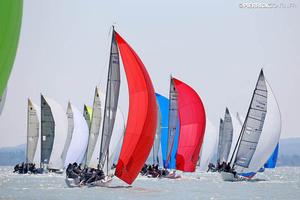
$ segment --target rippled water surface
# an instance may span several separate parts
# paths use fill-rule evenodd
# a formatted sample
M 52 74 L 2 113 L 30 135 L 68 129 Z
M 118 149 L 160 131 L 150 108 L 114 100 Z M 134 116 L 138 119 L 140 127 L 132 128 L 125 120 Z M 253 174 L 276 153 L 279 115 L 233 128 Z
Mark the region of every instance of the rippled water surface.
M 128 187 L 125 183 L 115 178 L 112 184 L 112 188 L 101 188 L 97 187 L 89 188 L 85 187 L 81 188 L 68 188 L 64 179 L 64 175 L 56 175 L 52 174 L 40 175 L 21 175 L 12 173 L 12 167 L 0 167 L 0 200 L 25 199 L 45 199 L 43 200 L 53 199 L 57 200 L 64 199 L 72 200 L 95 199 L 156 199 L 172 200 L 177 199 L 183 200 L 194 199 L 275 199 L 300 199 L 300 168 L 295 168 L 281 167 L 274 170 L 269 170 L 256 176 L 254 180 L 247 182 L 226 182 L 222 181 L 221 176 L 217 173 L 202 173 L 198 172 L 192 173 L 183 173 L 181 179 L 172 180 L 168 179 L 152 179 L 141 177 L 137 178 L 132 187 Z

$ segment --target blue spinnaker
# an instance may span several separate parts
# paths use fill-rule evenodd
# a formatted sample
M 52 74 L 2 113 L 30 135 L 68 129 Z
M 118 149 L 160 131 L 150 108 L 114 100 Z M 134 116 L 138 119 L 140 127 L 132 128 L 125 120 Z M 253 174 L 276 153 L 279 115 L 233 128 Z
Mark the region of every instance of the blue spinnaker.
M 168 166 L 166 166 L 167 153 L 168 135 L 168 124 L 169 118 L 168 120 L 169 114 L 169 99 L 157 93 L 156 94 L 157 102 L 158 102 L 161 113 L 161 139 L 162 155 L 164 168 L 175 169 L 176 165 L 176 156 L 178 144 L 179 134 L 179 123 L 178 121 L 176 134 L 173 146 L 171 155 L 170 160 L 168 163 Z
M 279 143 L 278 143 L 273 153 L 265 164 L 264 167 L 265 168 L 275 168 L 276 166 L 278 156 L 279 148 Z

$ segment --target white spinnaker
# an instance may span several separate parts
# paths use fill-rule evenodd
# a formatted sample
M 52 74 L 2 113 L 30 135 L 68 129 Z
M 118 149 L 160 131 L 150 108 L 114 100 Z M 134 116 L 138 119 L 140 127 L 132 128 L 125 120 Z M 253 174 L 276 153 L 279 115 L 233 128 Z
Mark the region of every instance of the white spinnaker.
M 0 97 L 0 116 L 3 110 L 6 98 L 7 93 L 7 89 L 6 88 L 3 94 L 4 95 Z
M 211 121 L 208 119 L 206 119 L 206 128 L 203 143 L 200 153 L 199 164 L 199 170 L 202 171 L 207 171 L 209 163 L 211 162 L 217 147 L 218 134 L 216 129 L 213 125 Z
M 232 142 L 231 146 L 230 151 L 227 162 L 230 162 L 230 160 L 234 151 L 235 146 L 238 140 L 242 127 L 242 126 L 234 115 L 230 115 L 232 116 L 233 134 Z
M 29 99 L 28 98 L 27 117 L 27 141 L 26 158 L 26 162 L 29 163 L 33 163 L 34 161 L 35 155 L 37 151 L 38 148 L 41 148 L 38 146 L 39 140 L 40 130 L 40 126 L 39 113 L 40 111 L 36 105 Z
M 110 169 L 112 165 L 116 155 L 118 147 L 122 144 L 123 136 L 125 128 L 125 125 L 124 118 L 119 108 L 117 110 L 115 122 L 111 139 L 109 149 L 109 160 L 110 162 L 108 164 Z M 98 164 L 99 160 L 100 147 L 101 141 L 101 134 L 100 134 L 97 140 L 94 151 L 91 158 L 89 165 L 89 167 L 92 167 L 96 168 Z M 105 102 L 105 94 L 99 90 L 99 93 L 101 102 Z M 100 131 L 98 132 L 102 133 L 103 118 L 102 117 L 101 122 Z M 101 104 L 101 111 L 103 114 L 104 110 L 104 104 Z M 104 166 L 104 171 L 106 172 L 107 163 L 105 163 Z
M 74 105 L 70 104 L 70 111 L 72 111 L 73 126 L 72 133 L 72 137 L 67 153 L 64 165 L 65 167 L 70 163 L 72 163 L 77 162 L 78 164 L 83 162 L 84 157 L 86 150 L 88 142 L 89 132 L 88 126 L 85 119 L 83 115 Z
M 48 168 L 51 169 L 63 169 L 64 165 L 64 161 L 62 155 L 66 140 L 67 136 L 67 128 L 68 124 L 66 114 L 62 106 L 55 101 L 55 100 L 49 98 L 45 98 L 51 109 L 55 123 L 54 139 L 53 146 L 49 162 Z
M 264 124 L 260 138 L 255 151 L 248 168 L 244 168 L 237 166 L 236 165 L 236 169 L 238 173 L 242 173 L 257 172 L 266 162 L 271 154 L 272 154 L 278 142 L 279 142 L 281 130 L 281 116 L 278 104 L 271 88 L 267 81 L 266 80 L 267 92 L 268 90 L 268 95 L 267 100 L 268 98 L 267 107 L 267 112 Z

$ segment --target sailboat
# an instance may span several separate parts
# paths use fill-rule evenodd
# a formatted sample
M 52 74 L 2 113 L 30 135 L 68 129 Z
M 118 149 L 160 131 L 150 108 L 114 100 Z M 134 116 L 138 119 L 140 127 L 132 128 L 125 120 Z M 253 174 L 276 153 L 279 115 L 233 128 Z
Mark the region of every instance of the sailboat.
M 198 94 L 191 87 L 179 80 L 172 77 L 171 80 L 171 91 L 174 89 L 176 92 L 174 96 L 177 100 L 177 104 L 180 126 L 180 130 L 178 146 L 176 157 L 176 169 L 180 170 L 184 172 L 193 172 L 195 171 L 200 151 L 203 141 L 205 130 L 206 121 L 205 110 L 202 102 Z M 169 133 L 173 130 L 169 129 Z M 170 126 L 170 120 L 169 122 L 169 128 Z M 174 97 L 172 96 L 170 100 Z M 170 106 L 171 110 L 173 108 Z M 172 110 L 169 111 L 172 112 Z
M 112 163 L 111 150 L 116 151 L 118 144 L 118 138 L 122 138 L 123 134 L 114 134 L 115 124 L 118 114 L 117 110 L 120 82 L 119 55 L 120 51 L 127 78 L 129 91 L 129 112 L 122 146 L 116 167 L 115 174 L 119 178 L 129 184 L 133 182 L 137 176 L 147 158 L 153 143 L 157 121 L 157 107 L 152 83 L 148 74 L 142 62 L 134 51 L 118 33 L 113 29 L 108 73 L 107 86 L 105 98 L 104 116 L 103 121 L 99 156 L 98 161 L 97 168 L 106 171 L 106 179 L 96 180 L 88 186 L 107 186 L 112 179 L 110 175 L 110 166 Z M 101 120 L 97 119 L 97 127 L 94 125 L 95 111 L 99 119 L 101 116 L 101 110 L 99 92 L 96 90 L 95 100 L 97 100 L 98 110 L 93 105 L 93 112 L 91 122 L 89 142 L 88 146 L 86 164 L 88 166 L 92 163 L 94 151 L 97 141 L 98 136 L 91 135 L 91 130 L 95 129 L 94 135 L 99 134 Z
M 204 172 L 208 171 L 209 169 L 209 164 L 213 162 L 212 161 L 215 151 L 217 144 L 217 132 L 211 121 L 206 118 L 206 127 L 203 142 L 199 156 L 199 171 Z
M 88 141 L 89 133 L 88 125 L 82 113 L 73 105 L 72 105 L 69 101 L 67 110 L 68 122 L 68 134 L 71 135 L 71 139 L 69 145 L 67 143 L 65 144 L 69 146 L 67 152 L 64 164 L 65 169 L 69 163 L 83 163 Z
M 266 80 L 262 69 L 261 70 L 251 101 L 237 144 L 235 146 L 234 152 L 230 160 L 229 164 L 234 171 L 238 174 L 250 173 L 257 172 L 265 163 L 274 150 L 279 140 L 281 129 L 281 116 L 277 101 L 270 86 Z M 240 180 L 240 177 L 231 172 L 221 172 L 222 178 L 226 181 L 233 181 Z
M 42 168 L 46 168 L 50 171 L 59 173 L 63 173 L 65 155 L 64 154 L 64 148 L 67 136 L 67 118 L 65 112 L 62 107 L 62 106 L 52 99 L 45 97 L 41 94 L 41 164 Z
M 23 0 L 17 0 L 13 1 L 9 0 L 1 0 L 0 3 L 0 116 L 4 106 L 6 94 L 7 84 L 14 62 L 17 50 L 20 31 L 21 27 L 22 17 L 23 4 Z

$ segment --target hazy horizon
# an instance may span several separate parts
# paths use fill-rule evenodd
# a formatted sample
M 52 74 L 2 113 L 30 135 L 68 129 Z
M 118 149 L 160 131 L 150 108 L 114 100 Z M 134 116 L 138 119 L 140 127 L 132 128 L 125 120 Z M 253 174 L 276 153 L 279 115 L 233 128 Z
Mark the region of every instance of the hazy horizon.
M 237 111 L 245 116 L 260 69 L 263 68 L 267 79 L 271 86 L 279 104 L 282 116 L 282 129 L 281 138 L 300 137 L 297 125 L 300 108 L 300 93 L 298 87 L 300 83 L 300 18 L 299 5 L 295 8 L 254 9 L 240 8 L 239 4 L 244 2 L 231 0 L 224 2 L 215 1 L 203 2 L 190 0 L 182 2 L 174 0 L 144 2 L 136 0 L 123 1 L 71 0 L 62 0 L 42 1 L 26 0 L 24 4 L 22 27 L 16 59 L 8 84 L 6 103 L 0 119 L 0 147 L 22 144 L 26 142 L 27 98 L 30 97 L 36 104 L 40 103 L 40 93 L 56 100 L 66 109 L 69 100 L 82 111 L 83 104 L 92 105 L 95 85 L 99 85 L 102 91 L 105 91 L 108 62 L 111 25 L 115 25 L 116 29 L 137 53 L 145 65 L 157 92 L 168 96 L 170 74 L 183 81 L 195 89 L 203 100 L 208 118 L 218 131 L 219 118 L 223 116 L 226 105 L 234 115 Z M 121 91 L 119 105 L 127 116 L 128 103 L 127 86 L 123 66 L 121 66 L 122 74 Z

